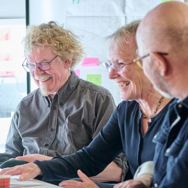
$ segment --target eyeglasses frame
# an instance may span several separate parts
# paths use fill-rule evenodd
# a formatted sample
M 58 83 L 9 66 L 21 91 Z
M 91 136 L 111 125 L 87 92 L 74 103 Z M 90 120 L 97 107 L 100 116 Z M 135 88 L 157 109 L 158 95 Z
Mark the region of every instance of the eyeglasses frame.
M 148 53 L 140 57 L 138 55 L 137 58 L 133 59 L 133 62 L 137 64 L 141 67 L 142 67 L 142 63 L 143 59 L 144 59 L 150 56 L 151 54 L 151 52 L 149 53 Z M 156 53 L 160 55 L 165 56 L 169 54 L 170 53 L 164 52 L 153 52 L 152 53 Z
M 110 63 L 112 64 L 110 65 L 109 66 L 110 60 L 108 64 L 108 62 L 104 62 L 103 64 L 108 71 L 111 70 L 109 69 L 113 67 L 113 69 L 117 70 L 115 71 L 120 71 L 120 66 L 119 68 L 115 68 L 117 67 L 117 64 Z M 133 61 L 129 62 L 130 63 L 125 63 L 122 61 L 118 63 L 123 63 L 124 65 L 124 67 L 128 65 L 133 64 Z
M 32 65 L 34 65 L 33 69 L 29 68 L 29 64 L 31 65 L 31 63 L 27 63 L 28 62 L 27 58 L 25 58 L 22 64 L 22 66 L 26 72 L 33 72 L 34 69 L 39 68 L 41 70 L 45 71 L 50 69 L 50 66 L 53 61 L 59 56 L 57 55 L 50 60 L 51 61 L 37 63 L 33 63 Z M 41 68 L 41 64 L 45 64 L 49 66 L 46 70 L 46 67 L 45 69 Z

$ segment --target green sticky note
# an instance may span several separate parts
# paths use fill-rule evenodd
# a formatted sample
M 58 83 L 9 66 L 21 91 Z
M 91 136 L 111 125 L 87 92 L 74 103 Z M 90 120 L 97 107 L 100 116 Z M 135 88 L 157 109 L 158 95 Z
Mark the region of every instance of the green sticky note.
M 102 75 L 100 74 L 87 74 L 86 80 L 93 83 L 97 85 L 101 85 L 102 81 Z
M 172 0 L 161 0 L 161 2 L 167 2 Z
M 74 0 L 71 2 L 79 4 L 80 2 L 80 0 Z

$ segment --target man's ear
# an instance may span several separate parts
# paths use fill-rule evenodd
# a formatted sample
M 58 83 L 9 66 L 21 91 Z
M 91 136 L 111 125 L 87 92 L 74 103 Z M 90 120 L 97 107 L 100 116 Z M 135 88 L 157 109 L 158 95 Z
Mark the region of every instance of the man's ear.
M 65 59 L 67 60 L 64 60 L 64 65 L 66 68 L 70 68 L 72 63 L 69 59 Z
M 162 76 L 163 76 L 163 77 L 168 75 L 169 71 L 168 62 L 164 56 L 159 53 L 156 53 L 154 52 L 150 54 L 151 61 L 152 61 L 154 66 L 155 66 L 156 71 Z

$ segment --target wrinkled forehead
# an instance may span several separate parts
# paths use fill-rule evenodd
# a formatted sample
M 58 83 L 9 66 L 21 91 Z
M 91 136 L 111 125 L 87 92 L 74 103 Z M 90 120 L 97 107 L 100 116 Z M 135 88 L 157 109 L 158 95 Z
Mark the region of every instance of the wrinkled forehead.
M 40 45 L 36 45 L 38 46 L 33 46 L 32 50 L 26 55 L 25 56 L 29 59 L 35 60 L 36 61 L 40 61 L 44 59 L 48 59 L 47 60 L 51 58 L 52 56 L 56 55 L 51 48 L 52 47 Z
M 130 34 L 128 35 L 122 36 L 115 40 L 112 40 L 110 43 L 109 47 L 108 52 L 110 55 L 115 54 L 119 54 L 120 56 L 123 55 L 123 56 L 129 54 L 134 54 L 137 48 L 135 36 L 135 34 L 133 35 L 134 34 Z

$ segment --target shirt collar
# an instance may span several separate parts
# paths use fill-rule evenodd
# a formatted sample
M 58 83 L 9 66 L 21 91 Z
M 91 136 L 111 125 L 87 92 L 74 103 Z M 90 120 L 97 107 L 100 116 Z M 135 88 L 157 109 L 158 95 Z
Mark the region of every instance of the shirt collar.
M 186 98 L 180 101 L 179 99 L 178 103 L 183 105 L 184 107 L 188 108 L 188 95 Z
M 79 80 L 75 73 L 72 71 L 71 70 L 71 74 L 64 86 L 56 93 L 61 96 L 64 95 L 69 95 L 70 91 L 71 93 L 73 89 L 74 90 L 77 85 Z

